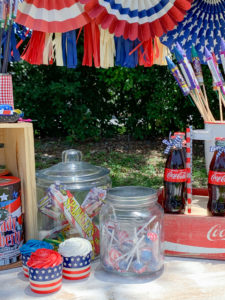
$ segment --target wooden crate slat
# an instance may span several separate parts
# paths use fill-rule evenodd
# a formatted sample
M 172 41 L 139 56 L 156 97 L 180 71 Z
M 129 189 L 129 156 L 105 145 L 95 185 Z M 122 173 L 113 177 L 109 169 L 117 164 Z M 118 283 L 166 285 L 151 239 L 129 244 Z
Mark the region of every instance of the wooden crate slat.
M 7 169 L 11 172 L 13 176 L 17 176 L 21 179 L 22 201 L 22 207 L 24 214 L 24 221 L 26 229 L 25 234 L 26 240 L 36 238 L 38 237 L 37 226 L 37 216 L 36 193 L 35 170 L 34 140 L 33 133 L 33 128 L 32 124 L 28 123 L 16 123 L 14 124 L 0 123 L 0 138 L 3 137 L 3 141 L 5 145 L 4 149 L 5 157 L 5 161 Z

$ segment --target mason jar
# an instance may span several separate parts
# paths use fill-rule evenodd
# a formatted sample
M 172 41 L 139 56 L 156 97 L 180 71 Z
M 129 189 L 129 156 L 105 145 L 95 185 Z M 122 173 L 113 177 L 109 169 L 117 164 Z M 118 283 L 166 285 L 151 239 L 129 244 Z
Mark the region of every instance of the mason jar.
M 164 257 L 163 244 L 163 210 L 157 202 L 157 194 L 156 190 L 147 187 L 131 186 L 126 186 L 109 189 L 106 198 L 106 204 L 101 208 L 100 215 L 100 256 L 101 264 L 106 271 L 128 275 L 141 274 L 143 275 L 155 273 L 163 268 Z

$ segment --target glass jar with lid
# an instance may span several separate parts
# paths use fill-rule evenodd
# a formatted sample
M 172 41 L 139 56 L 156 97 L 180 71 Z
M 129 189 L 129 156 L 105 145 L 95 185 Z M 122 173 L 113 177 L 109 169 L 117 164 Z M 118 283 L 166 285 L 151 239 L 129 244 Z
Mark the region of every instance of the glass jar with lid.
M 36 173 L 37 183 L 38 221 L 39 239 L 58 240 L 62 240 L 74 236 L 80 236 L 88 239 L 92 244 L 95 256 L 99 254 L 99 212 L 101 207 L 104 202 L 106 194 L 106 190 L 111 187 L 111 180 L 109 176 L 109 170 L 103 167 L 95 166 L 87 162 L 81 161 L 82 155 L 80 151 L 72 150 L 67 150 L 62 153 L 62 162 L 49 168 L 40 171 Z
M 163 244 L 163 210 L 157 202 L 157 194 L 156 190 L 146 187 L 127 186 L 109 189 L 107 193 L 106 204 L 102 206 L 100 213 L 100 254 L 101 264 L 106 271 L 127 275 L 142 274 L 142 275 L 155 273 L 163 268 L 164 257 Z

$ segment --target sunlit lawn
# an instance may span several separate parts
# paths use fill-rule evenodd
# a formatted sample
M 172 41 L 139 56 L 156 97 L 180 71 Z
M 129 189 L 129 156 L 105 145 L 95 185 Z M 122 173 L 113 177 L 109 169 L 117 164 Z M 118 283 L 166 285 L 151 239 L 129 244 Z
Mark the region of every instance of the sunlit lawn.
M 35 144 L 36 154 L 36 169 L 41 169 L 49 167 L 61 161 L 61 151 L 68 149 L 77 149 L 83 151 L 83 160 L 91 163 L 95 165 L 103 166 L 109 169 L 113 186 L 132 185 L 138 185 L 158 188 L 163 185 L 163 175 L 166 157 L 163 153 L 164 148 L 158 140 L 158 142 L 144 141 L 133 141 L 129 142 L 124 138 L 116 139 L 105 140 L 97 143 L 93 142 L 79 143 L 69 144 L 62 140 L 36 140 Z M 203 187 L 207 185 L 207 175 L 204 164 L 203 153 L 203 144 L 194 144 L 193 175 L 193 186 L 198 187 Z

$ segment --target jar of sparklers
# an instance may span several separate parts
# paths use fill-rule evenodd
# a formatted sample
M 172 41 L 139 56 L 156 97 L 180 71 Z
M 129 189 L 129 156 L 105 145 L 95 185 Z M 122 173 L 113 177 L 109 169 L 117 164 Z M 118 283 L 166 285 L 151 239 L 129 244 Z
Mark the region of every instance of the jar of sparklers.
M 163 211 L 161 207 L 157 202 L 157 194 L 156 190 L 146 187 L 127 186 L 109 189 L 106 198 L 106 203 L 102 208 L 100 214 L 100 257 L 103 268 L 108 271 L 125 275 L 132 275 L 139 274 L 146 275 L 154 273 L 162 269 L 164 260 L 163 249 Z

